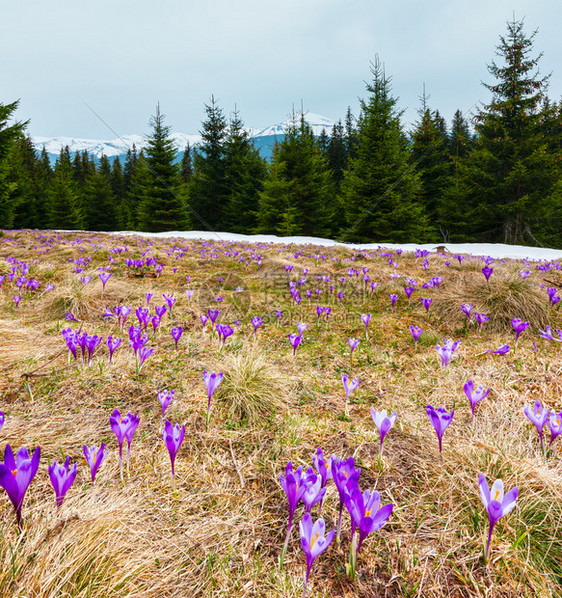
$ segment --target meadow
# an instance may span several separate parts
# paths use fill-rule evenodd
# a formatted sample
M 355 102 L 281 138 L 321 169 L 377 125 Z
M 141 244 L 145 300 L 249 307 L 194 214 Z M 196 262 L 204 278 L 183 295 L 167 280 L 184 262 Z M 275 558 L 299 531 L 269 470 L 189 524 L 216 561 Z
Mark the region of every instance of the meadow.
M 555 439 L 562 411 L 559 289 L 562 285 L 561 263 L 486 258 L 447 253 L 165 238 L 43 231 L 3 231 L 0 240 L 0 409 L 5 418 L 0 430 L 0 448 L 40 450 L 39 465 L 22 502 L 20 526 L 8 494 L 0 488 L 0 597 L 295 597 L 303 595 L 306 560 L 299 529 L 306 507 L 298 501 L 282 567 L 280 562 L 289 522 L 289 500 L 278 476 L 288 477 L 287 464 L 309 474 L 305 486 L 322 498 L 308 509 L 315 522 L 321 513 L 327 533 L 337 527 L 341 498 L 333 480 L 319 478 L 318 447 L 333 466 L 352 458 L 359 469 L 358 489 L 380 492 L 380 506 L 392 504 L 392 511 L 381 527 L 366 536 L 356 559 L 355 576 L 349 567 L 352 524 L 347 504 L 342 507 L 341 536 L 315 558 L 306 590 L 308 597 L 461 597 L 562 596 L 562 439 Z M 515 507 L 495 524 L 486 560 L 489 518 L 478 487 L 481 473 L 489 485 L 501 478 L 506 491 L 518 487 Z M 78 467 L 73 483 L 57 502 L 48 467 L 66 462 Z M 426 406 L 455 411 L 440 446 Z M 138 416 L 127 463 L 127 442 L 123 442 L 123 464 L 114 428 L 128 418 Z M 544 443 L 524 410 L 538 403 L 555 416 L 542 429 Z M 83 446 L 99 448 L 104 442 L 107 454 L 93 481 Z M 382 443 L 370 409 L 398 414 Z M 472 409 L 463 387 L 471 380 L 490 392 Z M 162 432 L 166 421 L 176 428 L 175 472 Z M 211 395 L 205 382 L 212 372 L 224 376 Z M 347 398 L 343 378 L 357 383 Z M 457 343 L 446 359 L 436 350 Z M 122 342 L 109 353 L 108 336 Z

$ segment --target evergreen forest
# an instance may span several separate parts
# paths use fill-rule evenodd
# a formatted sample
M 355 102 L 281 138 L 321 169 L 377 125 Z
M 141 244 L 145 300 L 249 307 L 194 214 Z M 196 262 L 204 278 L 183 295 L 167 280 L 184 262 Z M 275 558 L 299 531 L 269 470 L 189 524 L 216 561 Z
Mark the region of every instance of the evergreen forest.
M 143 151 L 131 146 L 125 160 L 104 158 L 96 160 L 85 152 L 73 155 L 64 147 L 53 165 L 45 150 L 38 152 L 25 132 L 29 122 L 14 122 L 18 101 L 0 104 L 0 229 L 83 229 L 95 231 L 129 230 L 159 232 L 174 230 L 200 230 L 328 237 L 347 242 L 487 242 L 562 247 L 562 101 L 548 98 L 548 78 L 539 73 L 540 54 L 533 47 L 535 33 L 527 34 L 522 21 L 511 20 L 497 47 L 496 60 L 488 65 L 489 82 L 484 84 L 486 99 L 470 117 L 458 110 L 449 124 L 423 93 L 413 129 L 406 130 L 402 122 L 403 113 L 392 91 L 391 78 L 378 60 L 371 64 L 371 77 L 357 115 L 348 113 L 334 125 L 330 135 L 315 136 L 302 113 L 294 113 L 283 138 L 276 143 L 271 160 L 261 158 L 237 110 L 228 118 L 213 96 L 205 107 L 205 119 L 201 126 L 202 144 L 186 148 L 180 162 L 169 138 L 170 130 L 158 105 L 150 121 L 149 145 Z

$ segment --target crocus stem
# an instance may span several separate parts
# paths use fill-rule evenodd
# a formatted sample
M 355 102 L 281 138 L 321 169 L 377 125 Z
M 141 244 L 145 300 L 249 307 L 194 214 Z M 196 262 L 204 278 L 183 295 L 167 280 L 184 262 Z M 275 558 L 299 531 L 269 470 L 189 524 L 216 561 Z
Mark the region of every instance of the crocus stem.
M 342 516 L 343 506 L 343 502 L 340 502 L 339 514 L 338 519 L 338 524 L 337 526 L 336 539 L 338 543 L 340 541 L 341 527 Z
M 286 538 L 282 551 L 280 559 L 280 564 L 279 568 L 281 572 L 281 569 L 282 571 L 285 554 L 287 549 L 291 531 L 292 527 L 292 522 L 290 522 L 289 525 L 287 533 Z
M 485 563 L 489 562 L 488 561 L 489 552 L 491 540 L 494 525 L 490 525 L 487 543 L 485 551 Z
M 129 464 L 130 458 L 130 445 L 128 442 L 127 457 L 127 473 L 128 479 L 130 476 Z
M 308 569 L 305 575 L 303 591 L 302 598 L 305 598 L 306 594 L 308 581 L 308 576 L 309 572 Z
M 119 451 L 119 458 L 120 474 L 120 478 L 123 483 L 123 476 L 122 457 L 122 444 L 120 444 Z

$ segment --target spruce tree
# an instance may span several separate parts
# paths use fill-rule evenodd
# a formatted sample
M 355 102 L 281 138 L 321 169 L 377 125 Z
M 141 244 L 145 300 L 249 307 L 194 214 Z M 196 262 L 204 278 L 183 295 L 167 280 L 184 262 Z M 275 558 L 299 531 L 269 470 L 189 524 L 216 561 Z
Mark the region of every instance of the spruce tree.
M 52 228 L 67 230 L 83 229 L 84 225 L 84 216 L 77 183 L 73 175 L 72 164 L 68 145 L 61 152 L 56 162 L 48 196 L 48 211 L 50 226 Z
M 12 228 L 15 215 L 16 201 L 14 198 L 18 183 L 10 173 L 10 169 L 9 158 L 17 139 L 21 137 L 28 122 L 16 122 L 11 124 L 7 124 L 13 116 L 19 104 L 19 100 L 14 102 L 6 104 L 0 103 L 0 228 Z
M 269 179 L 260 195 L 257 232 L 277 233 L 285 235 L 329 236 L 333 230 L 333 219 L 335 207 L 335 191 L 327 165 L 326 159 L 322 156 L 312 131 L 301 113 L 300 118 L 294 115 L 292 121 L 285 132 L 284 139 L 276 144 Z
M 391 95 L 390 81 L 378 59 L 371 67 L 373 81 L 367 85 L 369 100 L 361 102 L 361 115 L 358 128 L 358 144 L 356 157 L 351 159 L 342 184 L 342 199 L 348 225 L 342 236 L 344 241 L 411 242 L 425 240 L 428 230 L 427 218 L 422 205 L 416 202 L 420 184 L 417 175 L 409 164 L 409 157 L 400 120 L 402 112 L 396 109 L 397 99 Z
M 164 125 L 164 117 L 161 113 L 158 104 L 155 115 L 151 120 L 152 131 L 146 149 L 147 175 L 142 200 L 138 214 L 140 228 L 144 231 L 159 232 L 174 230 L 185 230 L 187 226 L 187 218 L 184 204 L 179 192 L 179 176 L 177 164 L 175 163 L 176 151 L 170 138 L 170 127 Z
M 182 156 L 180 171 L 180 177 L 183 184 L 189 184 L 193 175 L 192 154 L 190 143 L 188 142 L 186 145 L 184 152 Z
M 513 243 L 556 242 L 559 246 L 562 240 L 546 232 L 543 223 L 560 217 L 560 201 L 556 185 L 560 177 L 560 168 L 556 153 L 550 150 L 540 127 L 540 107 L 545 97 L 548 77 L 540 77 L 538 63 L 542 55 L 531 56 L 536 31 L 529 36 L 524 33 L 523 22 L 514 19 L 507 23 L 507 34 L 501 38 L 496 53 L 504 62 L 500 64 L 492 62 L 488 67 L 489 73 L 495 78 L 495 82 L 484 86 L 493 94 L 491 100 L 480 109 L 475 118 L 477 138 L 474 148 L 464 165 L 459 165 L 463 175 L 465 206 L 468 217 L 467 232 L 478 240 Z
M 97 231 L 110 231 L 118 229 L 118 212 L 115 198 L 112 191 L 111 182 L 111 166 L 106 155 L 102 155 L 99 168 L 90 173 L 86 179 L 84 191 L 84 204 L 86 208 L 86 225 L 88 230 Z
M 247 234 L 254 230 L 257 220 L 259 193 L 263 190 L 263 186 L 266 175 L 266 164 L 259 154 L 248 134 L 236 109 L 229 124 L 225 145 L 226 178 L 227 194 L 223 222 L 223 228 L 228 231 Z
M 432 236 L 437 240 L 438 218 L 444 198 L 450 184 L 450 166 L 446 126 L 438 111 L 431 110 L 427 104 L 425 89 L 421 99 L 422 104 L 418 112 L 419 118 L 411 135 L 411 152 L 410 159 L 420 177 L 420 186 L 417 196 L 417 202 L 421 204 L 433 228 Z
M 202 142 L 193 155 L 193 163 L 194 171 L 189 187 L 189 203 L 193 224 L 200 228 L 206 229 L 219 230 L 223 227 L 225 206 L 228 200 L 228 192 L 226 150 L 227 124 L 225 116 L 212 95 L 210 105 L 205 105 L 206 119 L 202 124 L 201 136 Z

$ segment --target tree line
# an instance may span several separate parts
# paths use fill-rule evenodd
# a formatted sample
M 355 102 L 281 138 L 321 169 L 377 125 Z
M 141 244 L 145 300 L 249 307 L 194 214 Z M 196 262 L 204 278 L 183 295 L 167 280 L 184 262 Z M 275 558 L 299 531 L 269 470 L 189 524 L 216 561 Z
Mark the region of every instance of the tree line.
M 562 101 L 555 103 L 547 97 L 548 77 L 541 77 L 537 66 L 542 55 L 532 56 L 535 33 L 525 35 L 522 21 L 512 20 L 496 49 L 502 64 L 491 63 L 487 68 L 494 81 L 485 85 L 492 98 L 470 118 L 457 110 L 449 126 L 424 93 L 413 130 L 404 130 L 397 98 L 392 95 L 391 81 L 380 62 L 371 64 L 372 78 L 356 119 L 350 112 L 332 127 L 331 134 L 314 135 L 303 114 L 293 114 L 283 137 L 275 144 L 271 160 L 262 159 L 236 110 L 228 120 L 213 97 L 205 109 L 201 145 L 186 148 L 180 164 L 159 107 L 152 119 L 148 146 L 143 150 L 130 149 L 123 163 L 103 156 L 97 164 L 86 151 L 72 156 L 65 147 L 53 167 L 45 150 L 39 153 L 25 134 L 26 123 L 9 123 L 18 103 L 0 104 L 0 228 L 39 228 L 160 231 L 193 229 L 286 235 L 326 236 L 350 242 L 501 242 L 562 247 Z

